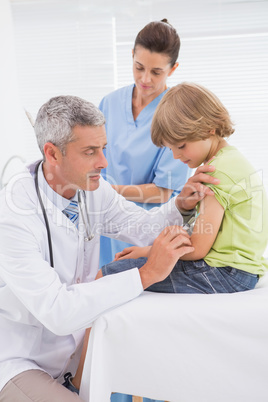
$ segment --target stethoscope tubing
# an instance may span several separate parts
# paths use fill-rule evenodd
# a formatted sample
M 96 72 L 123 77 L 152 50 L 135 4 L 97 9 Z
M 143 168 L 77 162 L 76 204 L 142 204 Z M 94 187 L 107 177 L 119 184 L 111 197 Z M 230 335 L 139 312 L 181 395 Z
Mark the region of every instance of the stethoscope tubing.
M 47 234 L 48 244 L 49 248 L 50 262 L 51 267 L 54 267 L 54 263 L 53 252 L 51 234 L 47 215 L 42 199 L 40 192 L 38 181 L 38 169 L 40 165 L 42 162 L 42 160 L 37 163 L 37 164 L 35 168 L 34 175 L 35 188 L 36 190 L 37 195 L 41 208 L 45 223 Z M 87 222 L 86 226 L 85 221 L 83 210 L 82 209 L 81 190 L 79 190 L 78 193 L 78 204 L 79 202 L 81 216 L 85 226 L 86 230 L 86 237 L 84 237 L 85 242 L 86 241 L 90 241 L 94 238 L 94 234 L 91 233 L 91 228 L 88 216 L 86 213 Z M 85 201 L 85 192 L 83 192 L 84 198 L 84 203 Z M 87 228 L 89 228 L 90 232 L 89 234 Z
M 54 267 L 53 250 L 52 245 L 51 234 L 47 216 L 45 209 L 40 192 L 38 182 L 38 169 L 42 161 L 38 162 L 35 168 L 35 173 L 34 171 L 35 177 L 34 176 L 35 187 L 37 195 L 41 208 L 45 223 L 47 234 L 48 243 L 49 249 L 50 260 L 50 264 L 52 268 Z

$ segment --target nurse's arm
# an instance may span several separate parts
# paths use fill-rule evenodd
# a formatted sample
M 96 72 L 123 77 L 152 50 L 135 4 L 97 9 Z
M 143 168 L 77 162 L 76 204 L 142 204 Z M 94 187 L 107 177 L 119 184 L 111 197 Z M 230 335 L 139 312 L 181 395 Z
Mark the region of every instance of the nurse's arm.
M 148 184 L 132 185 L 111 185 L 120 195 L 124 196 L 127 200 L 142 203 L 164 203 L 168 201 L 172 194 L 174 190 L 156 186 L 154 183 L 146 183 Z

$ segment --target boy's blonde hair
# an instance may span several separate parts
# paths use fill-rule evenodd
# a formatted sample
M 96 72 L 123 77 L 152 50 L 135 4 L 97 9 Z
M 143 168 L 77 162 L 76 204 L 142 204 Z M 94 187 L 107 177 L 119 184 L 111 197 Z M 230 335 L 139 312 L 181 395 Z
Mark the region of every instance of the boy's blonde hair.
M 151 134 L 153 143 L 159 147 L 163 146 L 165 142 L 172 144 L 183 141 L 192 142 L 209 138 L 214 130 L 216 135 L 220 137 L 228 137 L 234 132 L 233 125 L 227 110 L 216 96 L 212 92 L 198 84 L 190 83 L 185 82 L 174 87 L 167 91 L 155 111 L 152 123 Z

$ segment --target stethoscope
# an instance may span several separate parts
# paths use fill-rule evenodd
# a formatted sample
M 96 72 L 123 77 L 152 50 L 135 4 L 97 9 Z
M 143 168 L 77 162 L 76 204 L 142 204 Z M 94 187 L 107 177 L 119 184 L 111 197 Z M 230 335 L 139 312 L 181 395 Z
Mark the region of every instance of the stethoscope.
M 41 208 L 45 223 L 47 234 L 48 244 L 49 248 L 50 262 L 51 267 L 54 267 L 53 251 L 52 244 L 51 234 L 47 215 L 42 199 L 40 192 L 38 181 L 38 169 L 42 161 L 39 161 L 36 166 L 34 173 L 34 177 L 35 187 L 37 195 Z M 86 196 L 84 190 L 78 190 L 78 200 L 79 212 L 82 219 L 86 234 L 83 241 L 90 241 L 94 238 L 94 234 L 91 231 L 91 227 L 89 218 L 87 213 L 85 213 L 86 209 Z

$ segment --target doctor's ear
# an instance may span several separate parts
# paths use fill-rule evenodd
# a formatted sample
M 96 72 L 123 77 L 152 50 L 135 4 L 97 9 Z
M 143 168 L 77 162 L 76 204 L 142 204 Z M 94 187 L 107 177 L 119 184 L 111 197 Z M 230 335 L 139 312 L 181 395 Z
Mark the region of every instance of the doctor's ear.
M 50 142 L 47 143 L 46 142 L 43 149 L 44 151 L 46 161 L 50 164 L 54 166 L 58 164 L 59 160 L 62 158 L 62 154 L 59 148 L 52 143 Z

